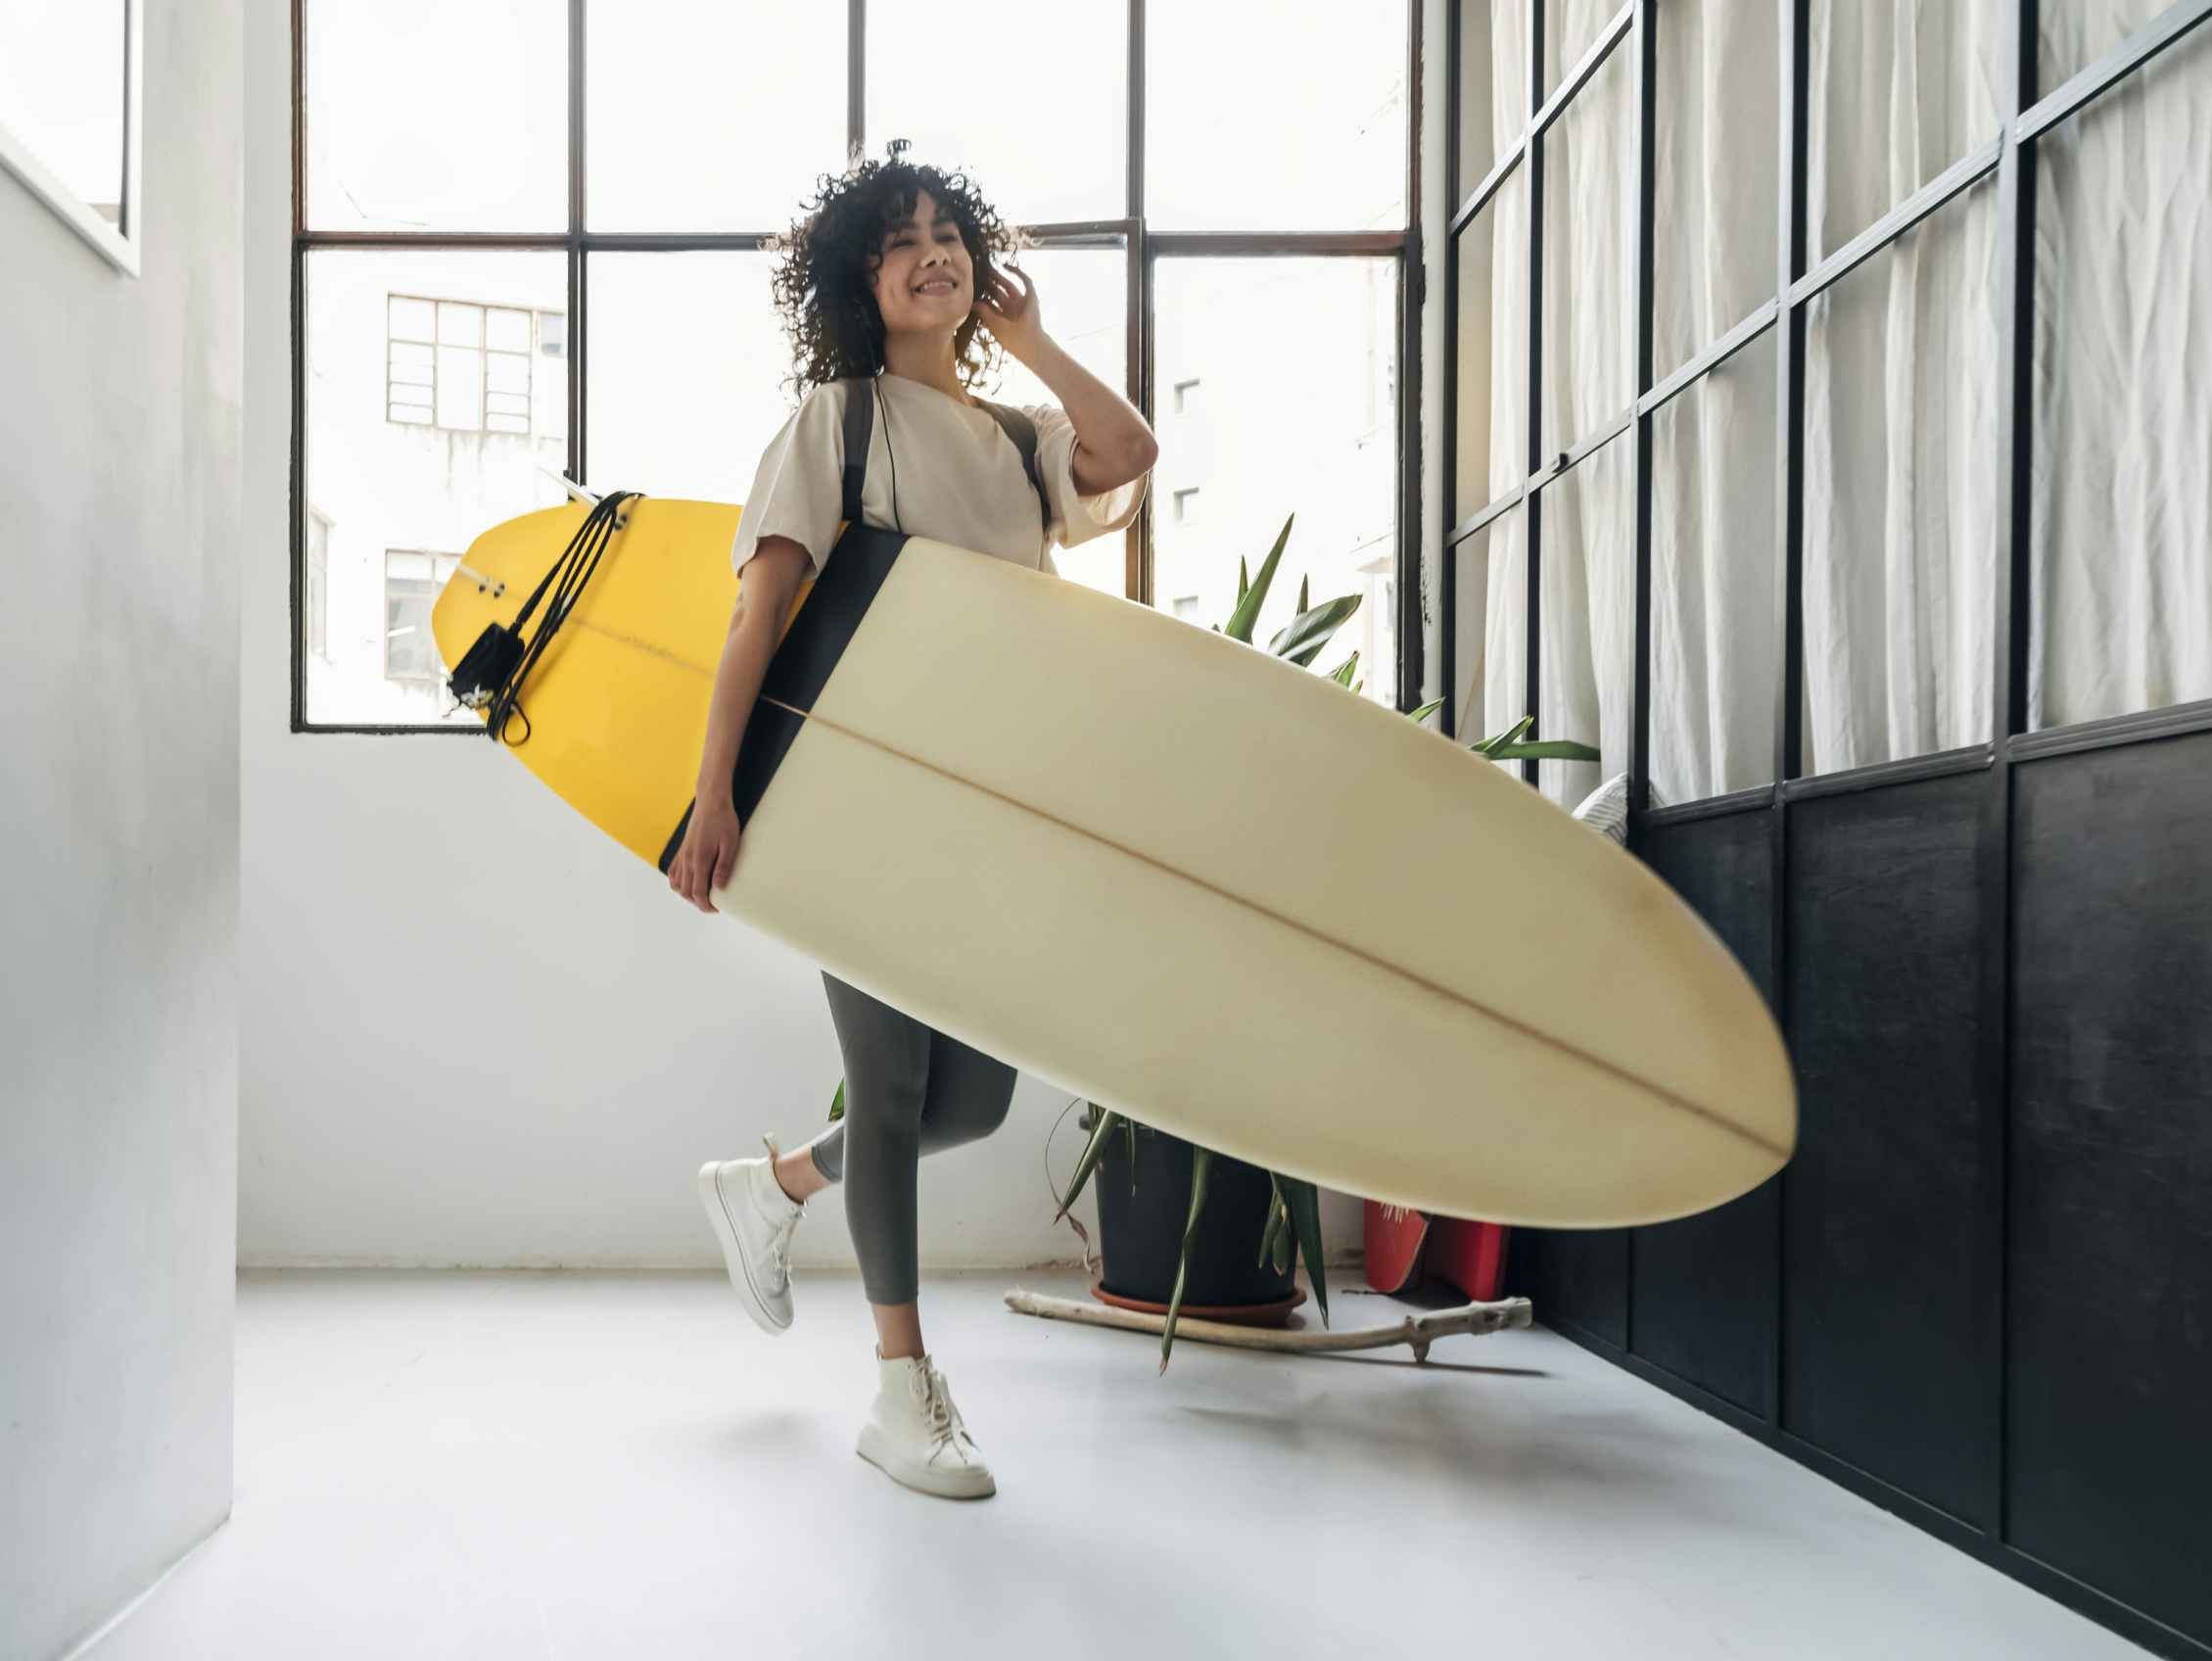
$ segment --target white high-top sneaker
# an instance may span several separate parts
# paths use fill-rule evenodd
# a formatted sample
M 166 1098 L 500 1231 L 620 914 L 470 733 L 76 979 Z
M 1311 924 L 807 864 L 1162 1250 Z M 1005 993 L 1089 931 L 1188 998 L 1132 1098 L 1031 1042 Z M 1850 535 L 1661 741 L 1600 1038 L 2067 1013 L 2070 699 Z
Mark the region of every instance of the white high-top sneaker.
M 705 1163 L 698 1170 L 696 1184 L 700 1201 L 722 1249 L 729 1279 L 755 1323 L 774 1337 L 787 1331 L 793 1319 L 787 1253 L 790 1240 L 807 1208 L 784 1192 L 772 1167 L 779 1153 L 774 1135 L 763 1135 L 770 1154 L 763 1158 Z
M 921 1492 L 952 1498 L 974 1498 L 996 1494 L 995 1480 L 969 1437 L 944 1378 L 927 1356 L 884 1358 L 876 1346 L 880 1387 L 857 1441 L 856 1452 L 901 1484 Z

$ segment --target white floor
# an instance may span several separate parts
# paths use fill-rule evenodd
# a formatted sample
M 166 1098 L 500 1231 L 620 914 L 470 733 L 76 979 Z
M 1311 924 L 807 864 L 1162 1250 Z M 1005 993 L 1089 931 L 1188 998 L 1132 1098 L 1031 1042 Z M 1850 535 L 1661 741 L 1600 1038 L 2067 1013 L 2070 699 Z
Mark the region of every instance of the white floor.
M 1404 1349 L 1294 1360 L 1181 1340 L 1162 1377 L 1155 1337 L 1017 1315 L 1002 1303 L 1010 1285 L 1079 1296 L 1073 1273 L 926 1277 L 924 1336 L 1001 1487 L 991 1499 L 947 1502 L 899 1488 L 852 1451 L 873 1380 L 872 1334 L 857 1276 L 801 1273 L 794 1329 L 773 1341 L 751 1326 L 720 1274 L 247 1272 L 239 1276 L 237 1496 L 233 1518 L 88 1652 L 93 1661 L 560 1657 L 1179 1657 L 1437 1655 L 1663 1657 L 2099 1658 L 2143 1652 L 1544 1331 L 1441 1340 L 1422 1366 Z M 1337 1326 L 1378 1324 L 1408 1305 L 1339 1288 Z

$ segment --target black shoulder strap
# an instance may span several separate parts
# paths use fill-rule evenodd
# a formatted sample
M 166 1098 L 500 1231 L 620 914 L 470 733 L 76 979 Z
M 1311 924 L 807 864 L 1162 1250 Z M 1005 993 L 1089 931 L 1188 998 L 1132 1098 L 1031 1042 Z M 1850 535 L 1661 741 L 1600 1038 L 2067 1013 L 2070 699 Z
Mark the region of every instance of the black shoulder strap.
M 854 526 L 862 523 L 861 502 L 873 421 L 872 382 L 864 377 L 846 378 L 846 398 L 843 423 L 842 518 Z
M 1051 508 L 1037 469 L 1038 439 L 1034 423 L 1027 414 L 1017 408 L 985 401 L 978 401 L 993 416 L 1021 454 L 1026 474 L 1039 499 L 1042 525 L 1050 526 Z

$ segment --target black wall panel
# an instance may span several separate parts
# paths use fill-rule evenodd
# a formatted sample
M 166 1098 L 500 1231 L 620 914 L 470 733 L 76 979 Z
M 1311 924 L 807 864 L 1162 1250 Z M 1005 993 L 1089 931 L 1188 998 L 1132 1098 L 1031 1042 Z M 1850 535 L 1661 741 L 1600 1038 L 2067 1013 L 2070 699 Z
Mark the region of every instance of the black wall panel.
M 2020 763 L 2015 773 L 2012 1069 L 2007 1478 L 2010 1539 L 2024 1550 L 2212 1643 L 2212 736 L 2197 736 Z
M 1772 1416 L 1771 1365 L 1775 1338 L 1779 1178 L 1732 1203 L 1690 1218 L 1634 1231 L 1630 1251 L 1631 1334 L 1636 1354 L 1760 1416 Z M 1762 810 L 1665 825 L 1640 831 L 1634 848 L 1720 936 L 1771 1005 L 1773 965 L 1772 814 Z
M 1782 1424 L 1795 1435 L 1958 1518 L 1994 1527 L 2000 1295 L 1982 1248 L 1998 1197 L 1983 1150 L 1984 1115 L 1999 1110 L 1984 1071 L 1979 838 L 1991 780 L 1977 772 L 1798 802 L 1789 807 L 1788 1009 L 1801 1093 L 1801 1144 L 1784 1179 Z
M 1614 1347 L 1625 1348 L 1627 1335 L 1627 1230 L 1563 1231 L 1516 1228 L 1509 1237 L 1507 1274 L 1508 1293 L 1530 1298 L 1542 1324 L 1577 1328 Z

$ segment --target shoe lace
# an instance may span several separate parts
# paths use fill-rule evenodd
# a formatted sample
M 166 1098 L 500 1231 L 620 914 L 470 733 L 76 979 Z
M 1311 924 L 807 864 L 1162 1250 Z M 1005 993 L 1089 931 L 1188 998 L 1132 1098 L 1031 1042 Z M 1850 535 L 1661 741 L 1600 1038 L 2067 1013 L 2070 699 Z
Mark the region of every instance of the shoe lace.
M 770 1241 L 770 1256 L 784 1284 L 788 1284 L 790 1274 L 788 1249 L 795 1230 L 805 1213 L 805 1202 L 791 1202 L 792 1208 L 777 1225 Z M 780 1157 L 780 1150 L 773 1133 L 763 1135 L 763 1141 L 768 1150 L 767 1177 L 781 1197 L 781 1185 L 775 1175 L 775 1163 Z
M 964 1441 L 968 1448 L 980 1447 L 967 1432 L 963 1418 L 951 1399 L 943 1377 L 932 1368 L 928 1375 L 923 1410 L 928 1429 L 935 1444 L 928 1462 L 934 1463 L 938 1455 L 950 1446 L 965 1458 L 966 1449 L 958 1445 Z
M 787 1282 L 790 1274 L 788 1248 L 797 1227 L 804 1214 L 804 1207 L 791 1212 L 777 1228 L 770 1242 L 770 1254 L 779 1275 Z

